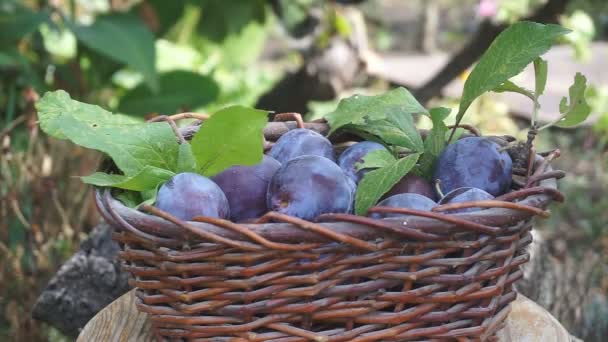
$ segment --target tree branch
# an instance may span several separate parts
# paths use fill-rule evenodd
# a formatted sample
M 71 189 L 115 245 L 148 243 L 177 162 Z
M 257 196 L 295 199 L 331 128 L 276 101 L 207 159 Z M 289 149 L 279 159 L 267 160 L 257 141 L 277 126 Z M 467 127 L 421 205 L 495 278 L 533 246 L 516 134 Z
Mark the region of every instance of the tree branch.
M 432 97 L 437 96 L 446 85 L 463 72 L 482 56 L 492 42 L 508 25 L 504 24 L 498 25 L 487 20 L 482 22 L 475 36 L 431 79 L 425 84 L 414 91 L 414 94 L 420 102 L 425 103 L 429 101 Z M 556 23 L 559 15 L 563 13 L 569 0 L 549 0 L 546 4 L 538 9 L 530 16 L 521 20 L 532 21 L 542 23 Z

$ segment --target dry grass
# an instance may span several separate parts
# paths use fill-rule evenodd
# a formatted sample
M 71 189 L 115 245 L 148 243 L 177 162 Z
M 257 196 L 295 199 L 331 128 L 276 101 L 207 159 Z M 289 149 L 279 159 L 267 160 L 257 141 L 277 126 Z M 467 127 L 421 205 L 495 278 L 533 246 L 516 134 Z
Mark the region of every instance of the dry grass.
M 0 341 L 30 341 L 63 340 L 58 332 L 31 319 L 31 309 L 40 292 L 59 267 L 75 250 L 88 231 L 99 220 L 92 201 L 90 188 L 86 186 L 75 176 L 87 174 L 96 168 L 100 158 L 99 154 L 77 147 L 68 142 L 49 138 L 38 130 L 34 112 L 30 111 L 19 116 L 15 125 L 6 125 L 0 140 Z

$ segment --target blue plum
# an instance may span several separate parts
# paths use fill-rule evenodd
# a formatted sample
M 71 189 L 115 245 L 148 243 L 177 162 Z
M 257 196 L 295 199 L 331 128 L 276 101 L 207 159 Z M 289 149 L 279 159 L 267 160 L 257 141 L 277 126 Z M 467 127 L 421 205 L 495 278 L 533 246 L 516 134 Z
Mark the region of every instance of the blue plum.
M 402 193 L 387 198 L 378 203 L 377 206 L 384 206 L 398 208 L 405 208 L 421 210 L 425 211 L 429 211 L 438 204 L 437 203 L 425 196 L 419 194 L 413 193 Z M 372 213 L 370 216 L 374 218 L 397 217 L 404 216 L 404 214 L 390 213 Z
M 324 213 L 346 213 L 351 211 L 354 195 L 354 189 L 353 184 L 338 165 L 325 157 L 306 155 L 291 160 L 283 164 L 270 181 L 267 196 L 267 203 L 270 210 L 304 219 L 310 220 Z
M 270 180 L 275 173 L 280 168 L 281 164 L 272 157 L 264 155 L 261 162 L 252 166 L 233 166 L 212 177 L 212 180 L 222 189 L 228 200 L 230 208 L 230 216 L 231 220 L 236 222 L 252 218 L 260 217 L 268 211 L 266 203 L 266 194 Z
M 195 173 L 179 173 L 171 178 L 161 186 L 158 192 L 155 205 L 158 208 L 169 213 L 182 220 L 190 220 L 196 216 L 203 216 L 219 218 L 228 218 L 230 213 L 228 200 L 218 185 L 208 178 Z
M 438 159 L 435 165 L 433 180 L 440 180 L 440 187 L 444 194 L 461 187 L 472 187 L 481 189 L 496 197 L 509 189 L 512 178 L 512 161 L 507 151 L 500 151 L 500 145 L 486 138 L 478 137 L 467 137 L 447 146 Z
M 287 132 L 278 139 L 272 148 L 269 155 L 274 158 L 282 164 L 292 159 L 305 155 L 314 155 L 324 157 L 334 161 L 335 159 L 333 147 L 330 141 L 325 137 L 318 133 L 308 129 L 298 128 Z
M 373 169 L 364 169 L 357 171 L 357 164 L 362 162 L 364 157 L 370 152 L 376 150 L 382 150 L 387 149 L 381 144 L 370 141 L 362 141 L 364 142 L 359 142 L 349 147 L 342 153 L 338 159 L 338 164 L 351 179 L 358 183 L 364 174 L 372 170 Z
M 434 201 L 436 200 L 436 196 L 435 191 L 431 185 L 423 178 L 416 175 L 412 173 L 409 173 L 396 183 L 388 192 L 383 195 L 381 199 L 385 199 L 394 195 L 405 193 L 414 193 L 419 194 L 425 196 Z
M 440 199 L 438 205 L 454 203 L 459 203 L 472 201 L 476 201 L 489 200 L 494 199 L 494 196 L 485 191 L 481 189 L 469 187 L 461 187 L 453 190 Z M 466 208 L 450 210 L 443 212 L 448 214 L 455 213 L 472 212 L 482 210 L 482 208 L 473 207 L 471 208 Z

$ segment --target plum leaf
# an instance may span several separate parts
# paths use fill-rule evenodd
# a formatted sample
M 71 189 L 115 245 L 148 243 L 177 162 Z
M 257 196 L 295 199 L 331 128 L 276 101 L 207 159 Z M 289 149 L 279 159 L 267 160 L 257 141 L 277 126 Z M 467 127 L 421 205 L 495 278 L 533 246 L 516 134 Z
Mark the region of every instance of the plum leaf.
M 449 115 L 451 109 L 443 107 L 439 107 L 430 109 L 430 115 L 433 125 L 424 142 L 424 153 L 420 159 L 418 172 L 420 176 L 427 178 L 430 176 L 435 161 L 446 145 L 446 133 L 448 129 L 444 121 Z
M 388 144 L 405 147 L 420 153 L 423 149 L 422 140 L 415 126 L 412 114 L 428 114 L 427 110 L 417 101 L 409 91 L 401 87 L 382 94 L 374 96 L 355 95 L 340 101 L 336 110 L 324 116 L 330 125 L 330 135 L 342 128 L 353 133 L 367 136 L 371 135 Z
M 468 108 L 475 99 L 484 93 L 498 87 L 512 77 L 518 74 L 537 57 L 547 52 L 557 38 L 569 32 L 566 28 L 552 24 L 547 25 L 525 21 L 521 21 L 512 25 L 500 33 L 483 55 L 466 80 L 460 102 L 459 110 L 456 117 L 456 125 L 458 125 Z
M 141 172 L 146 166 L 159 168 L 172 171 L 176 170 L 177 165 L 178 145 L 175 135 L 167 122 L 144 123 L 138 120 L 121 115 L 117 115 L 105 110 L 98 106 L 82 103 L 71 99 L 65 91 L 59 90 L 52 92 L 47 92 L 36 104 L 41 128 L 48 134 L 60 139 L 68 139 L 81 146 L 103 152 L 110 156 L 118 168 L 128 176 L 133 176 Z
M 560 127 L 571 127 L 581 123 L 589 116 L 591 109 L 587 102 L 585 97 L 586 83 L 586 78 L 581 73 L 577 73 L 574 79 L 574 83 L 569 88 L 569 100 L 564 96 L 560 102 L 559 108 L 562 118 L 555 124 Z
M 538 56 L 534 61 L 535 81 L 535 98 L 538 99 L 544 92 L 547 80 L 548 64 L 545 60 Z
M 381 149 L 379 150 L 375 150 L 368 153 L 363 157 L 363 161 L 355 165 L 357 171 L 368 168 L 379 168 L 387 166 L 396 161 L 396 159 L 391 152 L 385 149 Z
M 263 156 L 263 129 L 267 122 L 267 112 L 241 106 L 230 106 L 217 112 L 207 119 L 192 139 L 191 145 L 200 173 L 209 177 L 214 175 L 234 165 L 254 165 L 260 162 Z
M 530 90 L 523 87 L 519 86 L 512 82 L 508 80 L 503 83 L 497 87 L 491 90 L 491 91 L 499 93 L 506 92 L 512 92 L 521 94 L 525 96 L 534 101 L 535 99 L 535 94 L 530 91 Z
M 368 209 L 377 203 L 377 201 L 399 181 L 403 177 L 414 168 L 419 158 L 420 154 L 416 153 L 398 160 L 384 167 L 371 171 L 365 175 L 359 184 L 357 189 L 355 203 L 355 211 L 357 215 L 365 215 Z
M 192 150 L 192 146 L 187 142 L 183 142 L 185 143 L 180 144 L 178 152 L 177 165 L 177 173 L 186 172 L 194 172 L 198 169 L 196 159 Z
M 176 174 L 172 171 L 150 166 L 146 166 L 138 173 L 132 176 L 119 175 L 100 172 L 96 172 L 88 176 L 81 177 L 81 180 L 85 183 L 103 187 L 114 187 L 128 190 L 139 191 L 154 189 L 159 184 L 163 183 Z

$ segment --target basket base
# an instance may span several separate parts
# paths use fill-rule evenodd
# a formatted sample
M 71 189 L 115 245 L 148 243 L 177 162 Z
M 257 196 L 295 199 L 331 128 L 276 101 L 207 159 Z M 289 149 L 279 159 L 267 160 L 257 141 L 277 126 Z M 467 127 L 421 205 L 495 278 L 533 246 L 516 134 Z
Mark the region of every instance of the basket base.
M 156 341 L 152 326 L 145 313 L 138 311 L 136 307 L 136 298 L 133 289 L 113 302 L 88 322 L 79 336 L 76 342 L 129 341 Z M 511 305 L 511 312 L 506 321 L 506 326 L 497 333 L 497 342 L 522 342 L 545 341 L 568 342 L 577 340 L 569 335 L 565 328 L 547 311 L 523 295 L 518 294 L 517 298 Z

